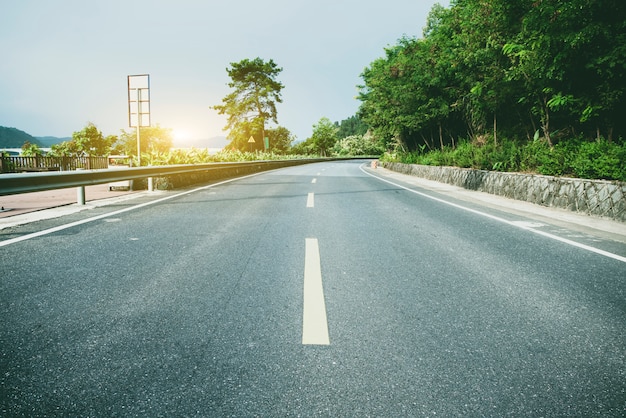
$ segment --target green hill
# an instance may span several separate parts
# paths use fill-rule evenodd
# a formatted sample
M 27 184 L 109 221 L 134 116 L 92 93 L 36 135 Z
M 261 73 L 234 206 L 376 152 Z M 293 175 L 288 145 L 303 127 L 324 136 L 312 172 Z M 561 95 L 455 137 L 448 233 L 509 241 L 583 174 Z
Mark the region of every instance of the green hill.
M 0 148 L 21 148 L 25 142 L 30 142 L 31 144 L 35 144 L 41 147 L 44 146 L 41 142 L 34 137 L 23 131 L 19 130 L 15 128 L 5 127 L 0 126 Z
M 44 147 L 50 147 L 53 145 L 72 140 L 72 137 L 59 137 L 49 136 L 46 136 L 42 137 L 36 137 L 36 138 L 39 142 L 43 144 Z

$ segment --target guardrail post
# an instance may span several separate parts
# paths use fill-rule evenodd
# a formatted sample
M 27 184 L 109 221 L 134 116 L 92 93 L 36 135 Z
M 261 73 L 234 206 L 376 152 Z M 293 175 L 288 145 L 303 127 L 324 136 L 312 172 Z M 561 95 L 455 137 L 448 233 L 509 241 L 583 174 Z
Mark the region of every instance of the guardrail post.
M 77 189 L 77 204 L 80 205 L 84 205 L 86 204 L 85 191 L 85 186 L 78 186 Z M 80 171 L 85 170 L 82 168 L 77 168 L 76 171 Z
M 80 186 L 78 187 L 77 188 L 77 204 L 81 205 L 85 205 L 86 204 L 85 193 L 85 188 L 84 186 Z

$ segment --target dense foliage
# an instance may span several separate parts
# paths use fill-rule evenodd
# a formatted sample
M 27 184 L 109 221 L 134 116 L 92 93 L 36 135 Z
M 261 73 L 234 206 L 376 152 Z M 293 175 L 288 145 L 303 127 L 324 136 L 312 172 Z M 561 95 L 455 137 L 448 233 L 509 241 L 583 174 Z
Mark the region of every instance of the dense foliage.
M 141 127 L 139 132 L 140 140 L 141 153 L 163 153 L 167 152 L 171 149 L 173 142 L 173 138 L 172 129 L 168 128 L 164 128 L 157 124 L 156 126 L 145 127 Z M 137 156 L 137 133 L 135 128 L 128 131 L 122 130 L 120 137 L 114 145 L 112 151 L 115 154 Z
M 385 150 L 381 143 L 372 136 L 367 133 L 367 127 L 356 115 L 340 122 L 331 122 L 327 117 L 322 117 L 317 123 L 313 125 L 313 132 L 310 138 L 293 146 L 291 150 L 291 154 L 313 155 L 328 156 L 332 155 L 341 156 L 377 156 L 382 154 Z
M 113 144 L 119 139 L 115 136 L 110 135 L 105 137 L 99 129 L 92 123 L 88 123 L 82 130 L 73 132 L 71 141 L 65 141 L 61 143 L 53 145 L 48 155 L 53 156 L 65 156 L 69 157 L 88 156 L 107 156 L 110 154 Z
M 43 155 L 43 151 L 39 145 L 35 144 L 31 144 L 31 143 L 27 141 L 22 145 L 20 154 L 23 156 L 41 156 Z
M 346 138 L 350 136 L 362 136 L 366 134 L 368 130 L 368 126 L 357 116 L 355 115 L 339 122 L 334 123 L 337 129 L 337 138 L 341 139 Z
M 429 16 L 422 39 L 403 37 L 397 45 L 387 48 L 385 56 L 373 62 L 363 71 L 359 97 L 362 103 L 358 114 L 390 150 L 418 153 L 472 146 L 475 153 L 485 142 L 501 153 L 505 137 L 507 146 L 534 150 L 539 153 L 535 158 L 541 161 L 542 153 L 565 154 L 574 150 L 591 154 L 616 149 L 616 157 L 623 168 L 623 138 L 626 134 L 626 119 L 623 114 L 626 106 L 626 2 L 619 0 L 453 0 L 450 9 L 435 5 Z M 472 164 L 491 169 L 496 165 L 515 166 L 507 160 L 494 160 L 486 163 Z
M 463 139 L 456 147 L 446 146 L 441 150 L 433 150 L 429 152 L 389 152 L 380 158 L 384 161 L 401 162 L 408 164 L 437 165 L 500 171 L 526 172 L 557 176 L 567 176 L 580 178 L 617 180 L 626 181 L 626 144 L 621 144 L 603 139 L 596 141 L 588 141 L 579 137 L 568 141 L 562 141 L 553 146 L 542 140 L 526 141 L 514 141 L 505 139 L 496 144 L 492 141 L 480 145 Z

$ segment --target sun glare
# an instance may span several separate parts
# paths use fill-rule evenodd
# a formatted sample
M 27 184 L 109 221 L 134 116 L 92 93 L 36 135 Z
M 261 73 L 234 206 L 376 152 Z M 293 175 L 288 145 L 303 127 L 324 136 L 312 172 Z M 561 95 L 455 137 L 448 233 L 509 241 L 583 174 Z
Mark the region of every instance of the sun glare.
M 175 129 L 172 131 L 172 135 L 174 142 L 180 142 L 189 139 L 189 133 L 183 130 Z

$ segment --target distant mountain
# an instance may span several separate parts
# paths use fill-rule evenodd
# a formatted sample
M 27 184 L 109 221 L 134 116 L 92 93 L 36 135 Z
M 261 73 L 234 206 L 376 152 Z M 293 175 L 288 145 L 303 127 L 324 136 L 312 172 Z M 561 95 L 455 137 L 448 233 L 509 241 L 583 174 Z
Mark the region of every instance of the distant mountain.
M 68 141 L 70 141 L 73 139 L 70 137 L 61 137 L 46 136 L 42 137 L 36 137 L 36 139 L 40 141 L 43 145 L 43 146 L 47 148 L 52 146 L 53 145 Z
M 4 127 L 0 126 L 0 148 L 21 148 L 26 141 L 44 148 L 44 144 L 34 137 L 27 133 L 18 129 L 10 127 Z

